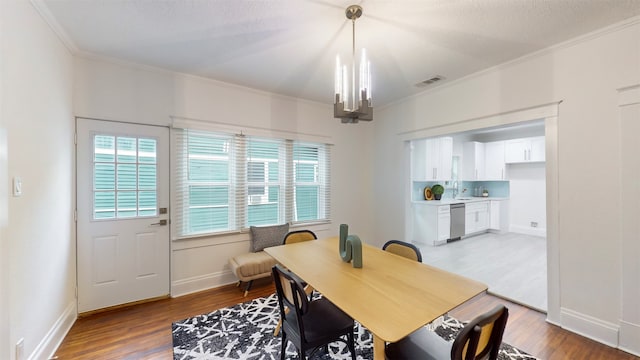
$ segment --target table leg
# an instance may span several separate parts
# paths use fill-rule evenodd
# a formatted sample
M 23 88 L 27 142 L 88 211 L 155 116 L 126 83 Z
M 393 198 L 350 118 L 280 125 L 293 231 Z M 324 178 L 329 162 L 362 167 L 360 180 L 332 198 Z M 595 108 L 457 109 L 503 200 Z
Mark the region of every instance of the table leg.
M 373 359 L 376 360 L 385 360 L 385 341 L 384 341 L 376 335 L 374 333 L 373 338 Z

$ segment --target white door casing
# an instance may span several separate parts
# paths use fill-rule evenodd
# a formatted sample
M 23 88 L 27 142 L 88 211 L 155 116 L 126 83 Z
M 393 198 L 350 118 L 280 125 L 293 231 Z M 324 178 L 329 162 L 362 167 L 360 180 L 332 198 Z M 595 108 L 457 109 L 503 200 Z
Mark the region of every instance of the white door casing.
M 80 313 L 127 303 L 169 295 L 170 290 L 170 262 L 169 195 L 169 129 L 164 127 L 77 118 L 77 223 L 78 309 Z

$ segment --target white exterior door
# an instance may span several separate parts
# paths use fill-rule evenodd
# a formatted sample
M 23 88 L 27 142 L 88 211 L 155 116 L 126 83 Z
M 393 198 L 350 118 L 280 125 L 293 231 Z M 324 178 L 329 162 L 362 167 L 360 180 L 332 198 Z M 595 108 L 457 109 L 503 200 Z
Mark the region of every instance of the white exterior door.
M 77 118 L 77 224 L 78 312 L 85 312 L 117 305 L 168 295 L 170 290 L 170 239 L 168 206 L 169 200 L 169 129 L 164 127 L 142 125 Z

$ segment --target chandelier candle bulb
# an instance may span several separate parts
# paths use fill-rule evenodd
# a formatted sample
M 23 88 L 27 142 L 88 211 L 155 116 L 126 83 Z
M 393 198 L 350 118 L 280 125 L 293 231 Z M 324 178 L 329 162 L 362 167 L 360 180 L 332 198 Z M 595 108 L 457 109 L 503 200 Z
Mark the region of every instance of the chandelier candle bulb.
M 348 66 L 344 65 L 342 67 L 342 80 L 341 82 L 343 87 L 342 90 L 342 102 L 348 106 L 350 102 L 349 91 L 348 74 L 347 67 Z
M 359 100 L 361 105 L 363 100 L 367 100 L 371 103 L 371 76 L 370 61 L 368 61 L 366 53 L 366 49 L 362 49 L 362 53 L 360 65 L 359 82 L 360 80 L 359 89 Z
M 337 54 L 336 58 L 335 79 L 334 77 L 335 87 L 335 92 L 337 98 L 339 96 L 342 97 L 342 74 L 341 70 L 342 68 L 340 62 L 340 58 Z

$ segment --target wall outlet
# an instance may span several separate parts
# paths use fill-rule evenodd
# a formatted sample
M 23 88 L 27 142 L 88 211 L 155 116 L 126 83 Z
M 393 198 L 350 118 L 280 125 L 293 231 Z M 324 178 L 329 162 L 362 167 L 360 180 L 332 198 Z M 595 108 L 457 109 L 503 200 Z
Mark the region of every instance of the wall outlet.
M 15 350 L 15 359 L 18 360 L 24 360 L 24 338 L 22 338 L 16 343 Z
M 531 227 L 535 228 L 539 225 L 538 224 L 537 222 L 531 222 Z

